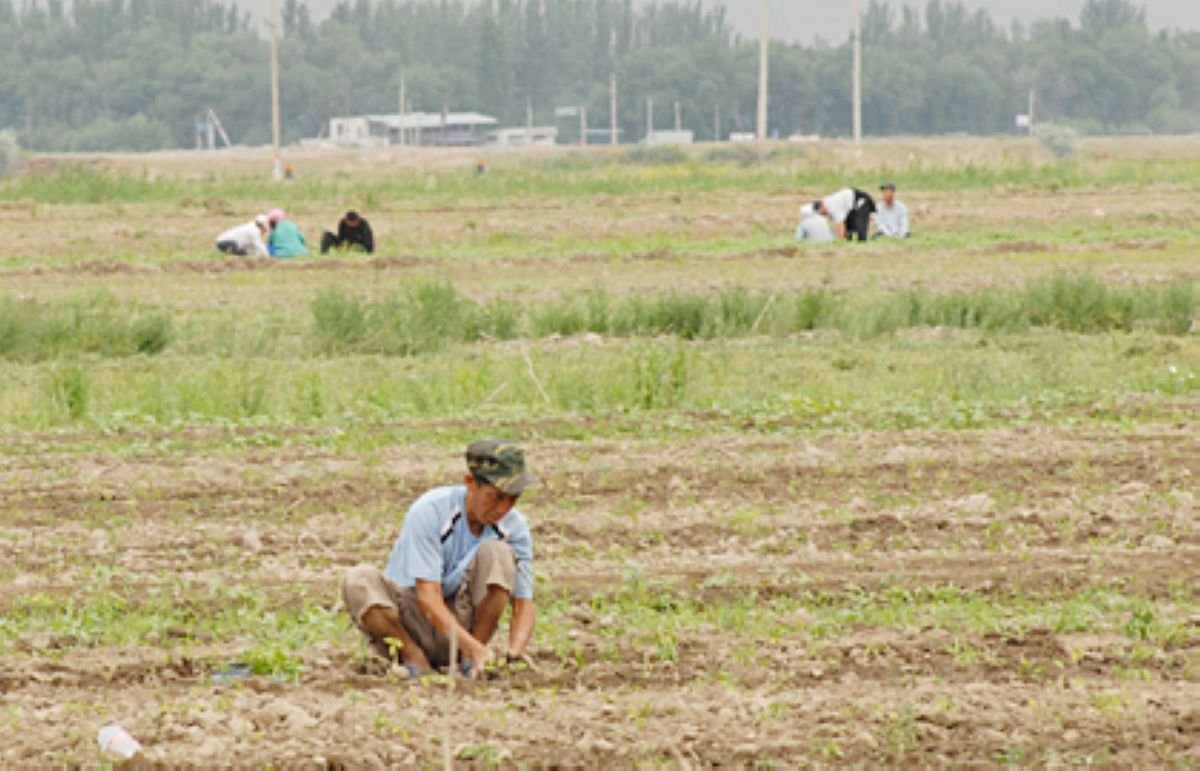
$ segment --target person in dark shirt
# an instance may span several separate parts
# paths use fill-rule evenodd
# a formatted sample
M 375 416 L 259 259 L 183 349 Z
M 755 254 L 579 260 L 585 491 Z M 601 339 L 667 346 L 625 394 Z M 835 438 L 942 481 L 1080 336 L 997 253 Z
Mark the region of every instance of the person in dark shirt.
M 329 231 L 325 231 L 321 240 L 321 253 L 325 255 L 331 248 L 361 250 L 369 254 L 374 252 L 374 241 L 373 232 L 368 221 L 355 211 L 351 210 L 339 221 L 336 235 Z

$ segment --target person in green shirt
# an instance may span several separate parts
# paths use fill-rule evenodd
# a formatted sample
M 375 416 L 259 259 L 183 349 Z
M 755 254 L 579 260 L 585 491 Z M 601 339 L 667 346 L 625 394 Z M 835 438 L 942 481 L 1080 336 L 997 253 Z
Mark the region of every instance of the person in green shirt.
M 285 218 L 284 212 L 280 209 L 274 209 L 267 215 L 272 229 L 268 244 L 271 256 L 278 258 L 288 258 L 307 255 L 308 251 L 307 245 L 303 235 L 294 222 Z

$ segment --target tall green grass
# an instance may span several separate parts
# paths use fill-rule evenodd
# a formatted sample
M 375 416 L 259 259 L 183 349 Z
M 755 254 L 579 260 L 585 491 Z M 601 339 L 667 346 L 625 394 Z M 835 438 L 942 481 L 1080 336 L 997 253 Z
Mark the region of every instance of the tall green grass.
M 164 311 L 149 311 L 120 302 L 107 293 L 97 293 L 85 297 L 53 304 L 0 296 L 0 358 L 18 361 L 33 361 L 69 355 L 94 354 L 109 357 L 158 354 L 167 348 L 173 340 L 174 328 L 170 315 Z
M 123 303 L 105 292 L 54 303 L 0 296 L 0 359 L 27 362 L 89 354 L 110 358 L 158 354 L 171 349 L 182 355 L 281 357 L 297 355 L 338 356 L 357 354 L 408 356 L 431 354 L 476 341 L 503 341 L 594 333 L 606 337 L 705 340 L 792 336 L 824 330 L 854 340 L 873 339 L 916 328 L 934 327 L 1014 334 L 1041 327 L 1083 334 L 1145 330 L 1174 336 L 1189 332 L 1199 299 L 1191 280 L 1143 286 L 1112 286 L 1093 277 L 1061 274 L 1016 287 L 989 287 L 967 292 L 937 292 L 920 288 L 894 292 L 872 289 L 839 292 L 826 288 L 774 293 L 733 287 L 711 294 L 687 293 L 612 295 L 600 290 L 529 302 L 505 299 L 475 302 L 446 281 L 416 281 L 395 294 L 359 297 L 339 288 L 323 290 L 310 302 L 308 320 L 295 315 L 301 311 L 247 321 L 214 314 L 186 315 L 178 310 Z
M 815 330 L 833 330 L 855 338 L 872 338 L 922 326 L 1005 332 L 1049 328 L 1085 334 L 1146 328 L 1165 334 L 1184 334 L 1190 329 L 1198 300 L 1193 284 L 1186 280 L 1151 286 L 1112 286 L 1092 277 L 1061 274 L 1031 282 L 1022 288 L 991 287 L 968 292 L 934 292 L 924 289 L 838 293 L 824 288 L 777 294 L 733 288 L 714 294 L 684 294 L 611 296 L 601 291 L 530 303 L 497 301 L 484 305 L 469 300 L 447 283 L 417 284 L 404 294 L 380 299 L 359 299 L 336 289 L 322 293 L 312 304 L 316 348 L 327 354 L 363 353 L 408 354 L 437 350 L 446 346 L 485 337 L 504 339 L 587 333 L 625 337 L 672 336 L 688 340 L 737 338 L 755 335 L 787 336 Z

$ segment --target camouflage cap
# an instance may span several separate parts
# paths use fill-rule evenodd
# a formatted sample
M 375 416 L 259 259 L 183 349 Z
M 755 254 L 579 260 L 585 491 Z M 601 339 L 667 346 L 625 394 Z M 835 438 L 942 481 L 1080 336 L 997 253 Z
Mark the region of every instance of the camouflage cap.
M 523 452 L 512 442 L 501 439 L 487 439 L 474 442 L 466 449 L 466 458 L 469 471 L 477 479 L 493 485 L 508 495 L 518 495 L 528 488 L 538 485 L 539 481 L 526 470 Z

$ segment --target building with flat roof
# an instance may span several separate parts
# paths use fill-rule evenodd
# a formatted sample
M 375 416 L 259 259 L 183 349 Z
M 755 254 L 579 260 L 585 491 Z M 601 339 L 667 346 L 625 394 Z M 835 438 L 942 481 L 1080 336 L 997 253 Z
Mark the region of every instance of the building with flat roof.
M 330 119 L 329 136 L 333 144 L 366 147 L 383 147 L 399 145 L 437 147 L 542 147 L 553 146 L 557 143 L 558 128 L 544 126 L 500 128 L 496 118 L 476 113 L 412 113 L 401 115 L 368 115 Z
M 443 147 L 466 147 L 487 145 L 499 124 L 495 118 L 477 113 L 431 113 L 417 112 L 400 115 L 368 115 L 330 119 L 330 139 L 338 145 L 378 146 L 405 145 Z

